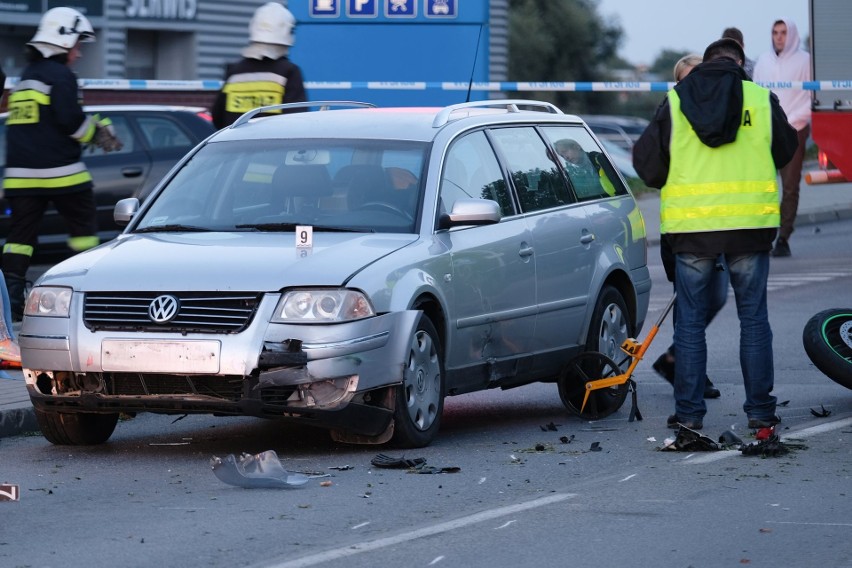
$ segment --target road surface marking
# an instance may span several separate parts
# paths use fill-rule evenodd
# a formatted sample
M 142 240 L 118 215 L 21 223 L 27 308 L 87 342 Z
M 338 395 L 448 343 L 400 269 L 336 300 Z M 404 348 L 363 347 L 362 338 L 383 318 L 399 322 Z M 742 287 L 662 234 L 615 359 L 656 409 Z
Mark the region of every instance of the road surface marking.
M 450 521 L 436 524 L 396 535 L 365 542 L 353 544 L 292 560 L 279 561 L 273 560 L 262 565 L 271 568 L 287 568 L 306 567 L 388 547 L 426 537 L 451 531 L 468 526 L 519 512 L 550 505 L 575 497 L 576 494 L 559 493 L 546 497 L 503 507 L 487 510 Z

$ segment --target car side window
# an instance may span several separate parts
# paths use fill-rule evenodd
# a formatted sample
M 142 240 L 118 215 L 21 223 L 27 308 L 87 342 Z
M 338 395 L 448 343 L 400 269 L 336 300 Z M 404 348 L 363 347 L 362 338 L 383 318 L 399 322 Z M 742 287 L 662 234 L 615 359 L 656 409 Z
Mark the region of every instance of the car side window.
M 627 190 L 622 183 L 615 169 L 589 133 L 581 127 L 561 126 L 548 126 L 541 129 L 559 157 L 560 165 L 568 178 L 579 201 L 587 201 L 627 194 Z
M 543 140 L 533 127 L 512 127 L 489 130 L 489 133 L 508 164 L 521 207 L 523 212 L 531 212 L 569 204 L 575 201 L 567 185 Z
M 176 123 L 169 119 L 157 117 L 138 117 L 137 122 L 146 140 L 149 147 L 153 149 L 183 147 L 190 147 L 194 145 L 189 138 Z
M 454 142 L 446 154 L 442 172 L 440 195 L 441 211 L 450 212 L 456 200 L 464 198 L 487 199 L 497 202 L 503 216 L 515 215 L 515 211 L 505 180 L 494 152 L 483 131 L 478 131 L 463 137 Z

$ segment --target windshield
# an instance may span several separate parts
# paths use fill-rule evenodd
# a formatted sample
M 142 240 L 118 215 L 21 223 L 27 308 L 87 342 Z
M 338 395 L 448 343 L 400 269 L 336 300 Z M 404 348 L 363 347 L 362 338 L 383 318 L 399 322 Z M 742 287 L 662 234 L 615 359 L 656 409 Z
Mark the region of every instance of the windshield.
M 210 143 L 193 156 L 158 195 L 134 228 L 132 232 L 181 231 L 293 231 L 296 226 L 309 225 L 318 230 L 410 233 L 415 230 L 421 192 L 424 157 L 428 149 L 427 144 L 387 140 L 253 140 L 249 141 Z

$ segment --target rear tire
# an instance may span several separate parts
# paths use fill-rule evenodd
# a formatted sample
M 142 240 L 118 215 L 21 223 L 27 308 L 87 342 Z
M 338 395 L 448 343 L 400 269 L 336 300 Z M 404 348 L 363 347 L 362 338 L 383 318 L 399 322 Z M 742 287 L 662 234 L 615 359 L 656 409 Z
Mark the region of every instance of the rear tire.
M 116 427 L 119 415 L 115 413 L 105 414 L 83 413 L 65 413 L 46 411 L 35 409 L 36 418 L 43 435 L 51 443 L 57 445 L 73 445 L 77 446 L 102 444 L 108 440 Z
M 817 368 L 831 379 L 844 387 L 852 389 L 852 309 L 846 308 L 835 308 L 820 312 L 810 318 L 803 331 L 803 343 L 806 353 Z
M 597 351 L 615 361 L 624 372 L 632 360 L 621 348 L 622 343 L 634 334 L 634 322 L 630 321 L 629 311 L 621 294 L 617 289 L 611 286 L 605 286 L 602 290 L 597 302 L 591 322 L 586 345 L 586 351 Z
M 443 351 L 439 336 L 430 319 L 424 314 L 421 318 L 417 328 L 409 343 L 409 354 L 403 369 L 402 384 L 397 387 L 395 392 L 393 444 L 399 447 L 416 448 L 427 446 L 434 438 L 439 430 L 444 399 L 444 374 Z

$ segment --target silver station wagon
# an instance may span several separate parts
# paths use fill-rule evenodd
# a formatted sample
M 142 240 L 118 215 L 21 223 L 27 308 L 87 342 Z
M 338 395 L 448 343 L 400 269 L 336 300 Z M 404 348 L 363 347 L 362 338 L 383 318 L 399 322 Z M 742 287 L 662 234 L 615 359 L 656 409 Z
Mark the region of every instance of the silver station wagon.
M 335 441 L 419 447 L 431 443 L 439 430 L 445 397 L 494 388 L 508 389 L 535 382 L 553 382 L 567 408 L 577 411 L 584 396 L 584 380 L 567 370 L 572 359 L 590 350 L 617 359 L 622 340 L 639 333 L 646 316 L 651 285 L 647 264 L 644 222 L 633 196 L 584 122 L 547 103 L 517 100 L 468 102 L 444 108 L 375 108 L 363 102 L 300 102 L 306 112 L 258 117 L 259 108 L 206 140 L 185 157 L 142 204 L 134 197 L 118 202 L 113 215 L 126 228 L 116 239 L 54 266 L 37 281 L 29 296 L 19 337 L 27 385 L 43 435 L 54 444 L 99 444 L 111 437 L 120 412 L 201 413 L 296 420 L 328 429 Z M 627 385 L 593 391 L 585 416 L 623 404 Z

